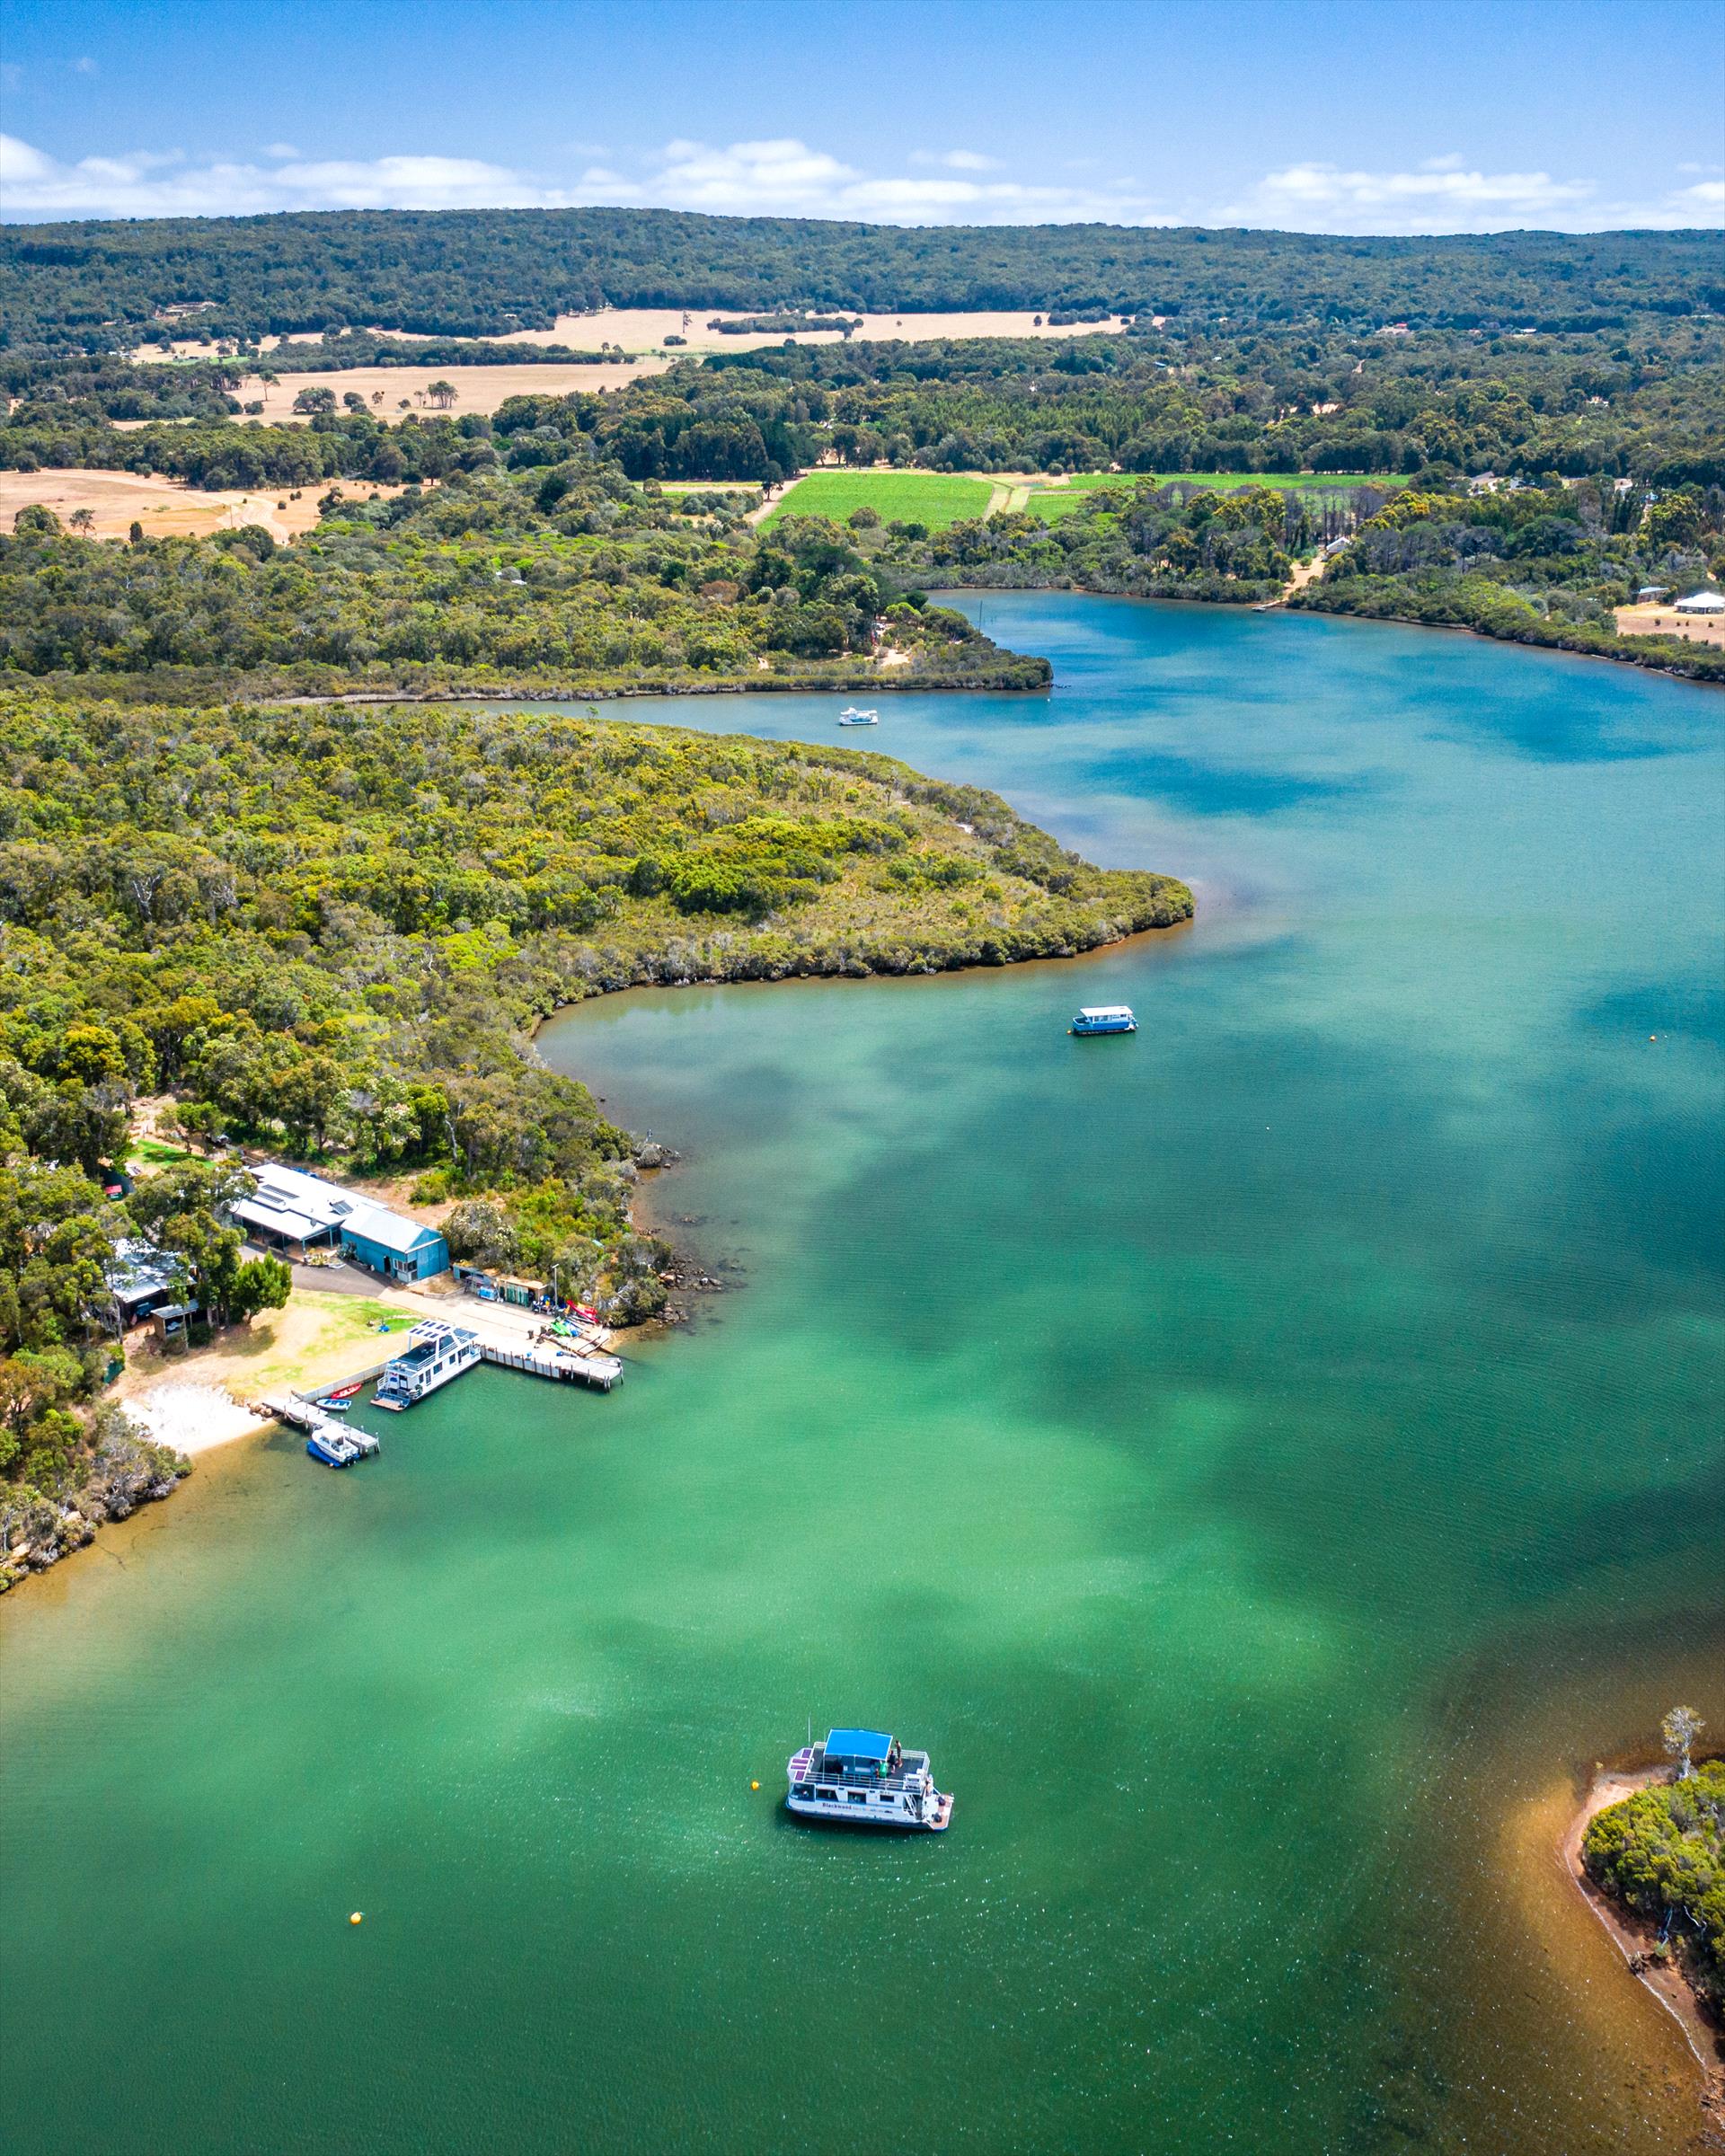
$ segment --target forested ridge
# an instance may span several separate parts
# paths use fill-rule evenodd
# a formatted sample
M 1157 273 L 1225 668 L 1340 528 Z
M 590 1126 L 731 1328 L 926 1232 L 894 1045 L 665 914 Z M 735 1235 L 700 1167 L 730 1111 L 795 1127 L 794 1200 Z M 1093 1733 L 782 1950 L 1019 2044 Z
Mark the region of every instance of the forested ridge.
M 1248 230 L 1101 225 L 905 227 L 769 217 L 714 217 L 665 209 L 596 208 L 352 212 L 13 225 L 0 228 L 0 314 L 10 341 L 93 344 L 130 341 L 164 309 L 198 307 L 200 332 L 248 337 L 349 325 L 488 338 L 552 327 L 558 314 L 615 306 L 900 310 L 1057 309 L 1268 322 L 1530 326 L 1565 330 L 1615 326 L 1647 311 L 1679 314 L 1725 306 L 1714 235 L 1698 231 L 1358 238 Z
M 207 1310 L 236 1320 L 286 1295 L 285 1267 L 245 1260 L 220 1206 L 241 1183 L 222 1148 L 247 1143 L 355 1171 L 411 1172 L 420 1200 L 458 1199 L 445 1228 L 456 1254 L 579 1285 L 624 1321 L 662 1307 L 665 1248 L 630 1222 L 634 1145 L 580 1086 L 538 1064 L 527 1043 L 535 1021 L 559 1005 L 630 983 L 916 972 L 1067 953 L 1190 915 L 1190 892 L 1159 875 L 1092 869 L 984 791 L 929 782 L 887 757 L 568 716 L 442 708 L 154 707 L 13 691 L 0 696 L 0 738 L 10 775 L 0 821 L 0 1528 L 23 1528 L 40 1560 L 103 1513 L 159 1491 L 176 1467 L 96 1403 L 110 1350 L 108 1280 L 120 1240 L 143 1237 L 173 1258 Z M 153 1098 L 156 1129 L 204 1154 L 143 1179 L 123 1202 L 102 1194 L 140 1098 Z

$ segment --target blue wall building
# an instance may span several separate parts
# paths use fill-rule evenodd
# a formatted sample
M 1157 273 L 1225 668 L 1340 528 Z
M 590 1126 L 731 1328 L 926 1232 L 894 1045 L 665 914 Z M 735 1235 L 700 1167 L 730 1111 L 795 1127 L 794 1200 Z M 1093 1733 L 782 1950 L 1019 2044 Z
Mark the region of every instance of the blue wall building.
M 350 1258 L 387 1278 L 399 1281 L 422 1280 L 449 1269 L 450 1255 L 446 1240 L 437 1229 L 378 1208 L 369 1208 L 341 1225 L 341 1246 Z

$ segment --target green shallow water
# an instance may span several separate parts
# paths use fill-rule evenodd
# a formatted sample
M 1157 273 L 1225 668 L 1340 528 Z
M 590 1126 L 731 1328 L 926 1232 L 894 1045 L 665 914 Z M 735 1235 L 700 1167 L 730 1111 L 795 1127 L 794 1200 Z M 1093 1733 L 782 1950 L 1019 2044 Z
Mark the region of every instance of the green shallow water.
M 207 1463 L 182 1495 L 6 1603 L 1 1711 L 8 1973 L 0 2115 L 36 2150 L 787 2150 L 826 2130 L 889 2150 L 1647 2152 L 1685 2145 L 1698 2120 L 1687 2054 L 1559 1878 L 1548 1851 L 1576 1775 L 1646 1733 L 1678 1693 L 1725 1726 L 1721 1151 L 1725 702 L 1685 685 L 1415 631 L 1029 595 L 987 596 L 989 631 L 1057 661 L 1048 698 L 892 697 L 867 746 L 995 788 L 1093 857 L 1186 873 L 1200 893 L 1198 926 L 1075 962 L 939 979 L 636 993 L 557 1021 L 544 1051 L 688 1155 L 650 1203 L 748 1280 L 599 1401 L 482 1371 L 386 1428 L 380 1462 L 332 1477 L 278 1438 Z M 776 1808 L 804 1719 L 889 1722 L 959 1794 L 952 1832 L 913 1843 L 802 1832 Z M 629 708 L 721 729 L 836 740 L 830 702 L 761 697 Z M 1135 1038 L 1068 1040 L 1077 1002 L 1134 1002 Z

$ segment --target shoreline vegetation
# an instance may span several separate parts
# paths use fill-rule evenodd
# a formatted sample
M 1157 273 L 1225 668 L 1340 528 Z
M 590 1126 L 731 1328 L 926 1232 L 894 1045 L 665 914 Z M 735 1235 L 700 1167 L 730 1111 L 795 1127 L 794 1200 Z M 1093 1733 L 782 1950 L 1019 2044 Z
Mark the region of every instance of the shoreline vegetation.
M 1725 2125 L 1725 1756 L 1701 1760 L 1690 1772 L 1686 1752 L 1663 1764 L 1596 1770 L 1558 1847 L 1561 1868 L 1614 1941 L 1627 1968 L 1677 2022 L 1703 2072 L 1702 2106 L 1717 2129 Z
M 0 731 L 13 773 L 0 826 L 0 1587 L 80 1542 L 111 1486 L 115 1508 L 164 1492 L 185 1462 L 128 1424 L 111 1395 L 111 1280 L 121 1241 L 171 1264 L 196 1311 L 192 1342 L 247 1339 L 252 1320 L 288 1303 L 293 1277 L 276 1258 L 248 1259 L 225 1211 L 266 1153 L 394 1188 L 439 1224 L 457 1259 L 561 1283 L 619 1326 L 659 1317 L 682 1269 L 671 1246 L 632 1217 L 640 1174 L 664 1159 L 614 1124 L 587 1087 L 548 1070 L 531 1044 L 542 1019 L 587 996 L 639 985 L 921 973 L 1069 955 L 1191 917 L 1191 892 L 1172 877 L 1092 867 L 986 791 L 933 781 L 881 755 L 580 716 L 447 706 L 146 706 L 16 689 L 0 694 Z

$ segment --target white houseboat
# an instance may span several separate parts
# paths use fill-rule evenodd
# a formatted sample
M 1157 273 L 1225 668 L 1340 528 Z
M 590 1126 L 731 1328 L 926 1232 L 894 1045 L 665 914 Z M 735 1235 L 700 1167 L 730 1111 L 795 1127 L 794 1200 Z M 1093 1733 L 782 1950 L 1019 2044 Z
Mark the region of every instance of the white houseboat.
M 935 1789 L 926 1753 L 903 1750 L 896 1737 L 883 1732 L 854 1728 L 832 1729 L 824 1743 L 806 1746 L 789 1760 L 787 1808 L 800 1817 L 899 1830 L 940 1832 L 949 1825 L 954 1798 Z
M 1081 1008 L 1068 1029 L 1074 1035 L 1129 1033 L 1137 1030 L 1135 1015 L 1130 1005 Z
M 483 1359 L 475 1332 L 434 1319 L 414 1324 L 408 1336 L 409 1345 L 405 1352 L 388 1363 L 378 1383 L 374 1405 L 393 1411 L 404 1410 Z
M 871 727 L 879 724 L 879 712 L 874 709 L 852 706 L 846 708 L 839 716 L 837 723 L 845 727 Z

